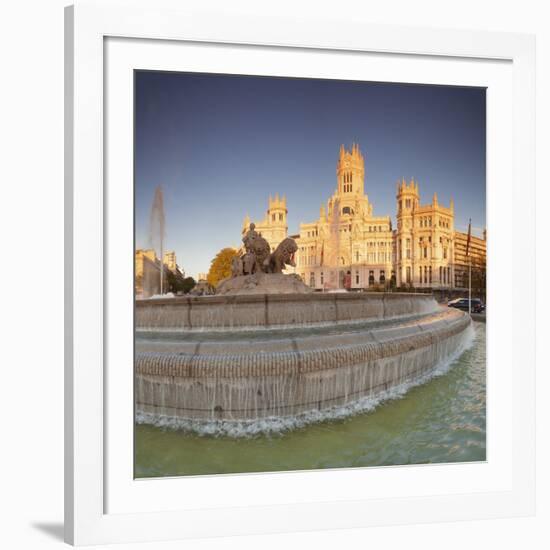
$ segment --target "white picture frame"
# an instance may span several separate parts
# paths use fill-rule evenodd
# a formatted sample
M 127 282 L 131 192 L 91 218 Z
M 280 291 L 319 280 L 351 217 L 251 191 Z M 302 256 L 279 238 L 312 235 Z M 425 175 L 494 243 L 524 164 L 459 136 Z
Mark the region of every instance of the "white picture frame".
M 301 20 L 234 16 L 170 2 L 101 5 L 83 2 L 66 9 L 66 170 L 65 193 L 66 245 L 65 540 L 74 545 L 161 540 L 218 535 L 263 533 L 534 514 L 535 467 L 534 462 L 534 370 L 535 289 L 522 284 L 525 270 L 535 270 L 534 195 L 534 51 L 534 38 L 527 35 L 369 26 L 345 17 L 340 21 L 315 19 Z M 110 278 L 118 247 L 124 245 L 124 235 L 114 227 L 108 210 L 127 201 L 122 182 L 128 180 L 127 165 L 113 165 L 107 156 L 112 143 L 128 154 L 129 137 L 124 100 L 129 94 L 123 77 L 132 68 L 178 68 L 185 47 L 196 70 L 228 67 L 223 48 L 240 50 L 233 61 L 263 74 L 254 51 L 268 52 L 273 68 L 281 51 L 290 59 L 312 55 L 351 56 L 356 60 L 343 70 L 354 71 L 358 60 L 377 71 L 375 57 L 389 66 L 399 57 L 399 77 L 410 81 L 479 83 L 492 78 L 496 92 L 488 106 L 488 182 L 498 179 L 500 188 L 488 184 L 489 264 L 489 288 L 492 293 L 488 362 L 499 363 L 502 374 L 489 381 L 488 438 L 494 420 L 495 447 L 485 469 L 450 470 L 448 466 L 363 469 L 277 474 L 199 477 L 136 482 L 128 471 L 128 457 L 132 457 L 132 411 L 123 405 L 133 398 L 125 392 L 129 379 L 106 369 L 105 354 L 113 352 L 109 326 L 127 318 L 128 294 L 111 291 L 121 281 Z M 451 78 L 449 66 L 435 74 L 431 64 L 440 62 L 462 64 Z M 106 108 L 106 96 L 120 106 L 116 116 Z M 512 209 L 522 203 L 521 232 Z M 220 52 L 216 57 L 200 54 L 203 47 Z M 313 76 L 305 73 L 296 60 L 296 75 Z M 506 285 L 495 275 L 506 269 Z M 125 47 L 110 51 L 108 44 L 117 42 Z M 496 298 L 506 291 L 506 304 Z M 112 400 L 124 404 L 113 411 Z M 367 482 L 370 491 L 356 490 Z M 405 72 L 414 63 L 414 74 Z M 195 495 L 186 501 L 182 494 Z

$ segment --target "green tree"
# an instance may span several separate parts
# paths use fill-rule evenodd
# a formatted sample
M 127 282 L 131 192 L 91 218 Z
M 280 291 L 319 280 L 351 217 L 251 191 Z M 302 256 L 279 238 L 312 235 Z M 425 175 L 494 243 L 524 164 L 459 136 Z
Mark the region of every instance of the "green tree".
M 182 285 L 182 289 L 184 293 L 188 293 L 191 290 L 196 286 L 196 282 L 193 277 L 187 277 L 183 279 Z
M 165 267 L 164 269 L 165 285 L 165 289 L 170 292 L 176 293 L 179 289 L 180 291 L 178 278 L 176 276 L 173 272 Z
M 216 288 L 219 282 L 231 275 L 231 264 L 234 257 L 238 255 L 237 251 L 232 248 L 224 248 L 220 250 L 212 261 L 207 277 L 207 281 L 212 287 Z

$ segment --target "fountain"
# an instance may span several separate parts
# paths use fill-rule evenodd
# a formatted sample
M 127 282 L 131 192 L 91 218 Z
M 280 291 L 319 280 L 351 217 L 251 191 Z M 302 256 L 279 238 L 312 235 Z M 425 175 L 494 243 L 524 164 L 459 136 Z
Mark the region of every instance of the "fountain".
M 155 188 L 153 201 L 151 207 L 150 215 L 149 238 L 151 246 L 155 251 L 158 249 L 160 253 L 159 257 L 160 259 L 160 295 L 164 294 L 164 290 L 163 286 L 164 282 L 164 250 L 165 228 L 165 221 L 164 204 L 162 187 L 160 185 Z
M 297 276 L 281 273 L 286 265 L 293 265 L 296 242 L 286 238 L 273 253 L 263 238 L 256 233 L 253 224 L 243 239 L 245 252 L 234 260 L 231 277 L 221 282 L 214 296 L 188 296 L 136 302 L 136 353 L 135 358 L 137 419 L 141 422 L 191 429 L 200 432 L 236 435 L 284 429 L 369 408 L 382 399 L 398 394 L 430 377 L 438 367 L 456 357 L 470 343 L 472 330 L 470 316 L 456 309 L 440 308 L 432 295 L 372 292 L 314 293 Z

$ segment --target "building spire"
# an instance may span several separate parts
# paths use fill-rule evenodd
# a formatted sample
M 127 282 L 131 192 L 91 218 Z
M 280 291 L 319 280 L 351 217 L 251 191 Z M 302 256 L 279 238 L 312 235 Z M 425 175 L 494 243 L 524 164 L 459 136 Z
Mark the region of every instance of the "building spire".
M 432 203 L 433 206 L 437 206 L 438 204 L 438 199 L 437 194 L 438 193 L 434 192 Z

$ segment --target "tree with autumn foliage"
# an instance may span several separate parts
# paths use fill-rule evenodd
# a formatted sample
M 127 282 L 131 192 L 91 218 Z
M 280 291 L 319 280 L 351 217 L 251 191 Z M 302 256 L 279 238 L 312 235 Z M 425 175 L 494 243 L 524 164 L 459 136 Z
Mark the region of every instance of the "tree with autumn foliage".
M 212 287 L 216 288 L 220 281 L 230 276 L 232 272 L 232 261 L 234 257 L 238 255 L 237 251 L 232 248 L 224 248 L 220 250 L 212 261 L 207 277 L 207 281 Z

